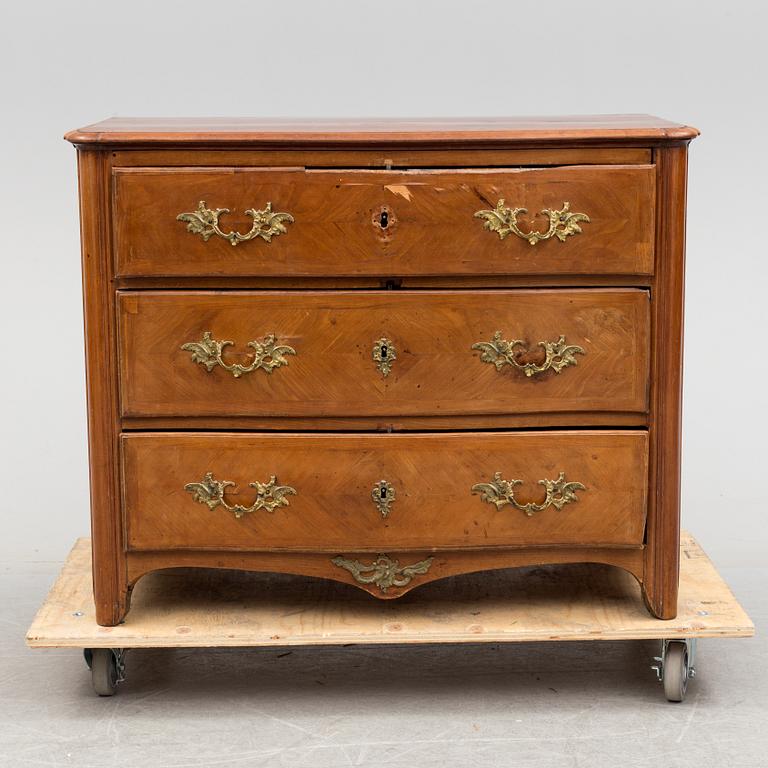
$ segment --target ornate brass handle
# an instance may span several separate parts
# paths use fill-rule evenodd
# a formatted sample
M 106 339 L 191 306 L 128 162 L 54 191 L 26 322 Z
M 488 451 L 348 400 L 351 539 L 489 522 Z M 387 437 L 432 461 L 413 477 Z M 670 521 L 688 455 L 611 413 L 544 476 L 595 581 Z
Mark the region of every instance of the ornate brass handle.
M 509 503 L 529 516 L 546 509 L 551 506 L 559 510 L 568 503 L 579 501 L 574 491 L 587 489 L 581 482 L 566 482 L 564 473 L 560 472 L 557 480 L 544 479 L 537 482 L 545 487 L 546 493 L 545 501 L 540 504 L 533 503 L 521 504 L 514 498 L 514 487 L 523 483 L 521 480 L 504 480 L 500 472 L 496 472 L 491 483 L 479 483 L 472 486 L 471 490 L 473 494 L 479 493 L 483 501 L 494 504 L 498 510 Z
M 262 342 L 256 341 L 251 341 L 246 345 L 254 350 L 254 356 L 251 362 L 245 366 L 239 363 L 228 364 L 221 358 L 224 347 L 234 345 L 234 341 L 218 341 L 212 338 L 211 332 L 206 331 L 200 341 L 186 343 L 181 346 L 182 350 L 191 352 L 191 360 L 204 366 L 209 374 L 217 365 L 232 373 L 233 377 L 237 378 L 260 368 L 270 375 L 275 368 L 288 365 L 285 355 L 289 354 L 296 355 L 295 349 L 289 346 L 276 344 L 276 339 L 273 334 L 267 335 Z
M 480 210 L 475 213 L 474 217 L 485 219 L 484 228 L 497 233 L 501 240 L 505 239 L 510 233 L 528 241 L 530 245 L 536 245 L 539 241 L 549 239 L 554 236 L 562 242 L 569 236 L 583 232 L 578 222 L 591 222 L 588 214 L 571 212 L 569 202 L 564 202 L 561 210 L 542 209 L 541 215 L 546 216 L 549 222 L 547 232 L 532 231 L 527 233 L 518 228 L 517 215 L 521 213 L 528 213 L 526 208 L 511 208 L 505 207 L 505 200 L 500 198 L 494 210 Z
M 180 213 L 176 218 L 180 221 L 187 222 L 187 230 L 194 234 L 199 234 L 206 243 L 211 236 L 215 235 L 229 241 L 232 246 L 259 237 L 269 243 L 273 237 L 288 232 L 284 222 L 293 223 L 295 218 L 290 214 L 285 212 L 272 212 L 272 202 L 267 202 L 265 210 L 249 209 L 244 212 L 253 219 L 251 230 L 245 234 L 234 231 L 224 232 L 219 228 L 219 218 L 221 214 L 230 213 L 230 208 L 210 209 L 206 207 L 205 201 L 200 201 L 196 211 Z
M 226 488 L 236 486 L 233 481 L 219 481 L 214 479 L 211 472 L 207 472 L 202 482 L 185 484 L 184 489 L 192 494 L 194 501 L 207 505 L 210 510 L 214 510 L 220 505 L 234 514 L 235 518 L 240 518 L 248 513 L 263 509 L 272 512 L 279 506 L 289 506 L 289 502 L 285 495 L 297 495 L 297 491 L 293 487 L 277 485 L 276 477 L 272 475 L 267 483 L 253 482 L 248 485 L 256 490 L 256 498 L 250 506 L 244 506 L 239 504 L 231 505 L 225 500 Z
M 495 365 L 496 369 L 500 370 L 506 365 L 510 365 L 524 372 L 528 378 L 551 369 L 558 374 L 566 367 L 578 364 L 574 354 L 587 354 L 582 347 L 575 345 L 567 345 L 563 334 L 555 342 L 547 341 L 538 342 L 538 346 L 543 348 L 545 352 L 545 359 L 541 364 L 531 363 L 521 363 L 515 353 L 515 347 L 525 345 L 524 341 L 515 339 L 508 341 L 503 339 L 500 331 L 496 331 L 490 342 L 480 342 L 473 344 L 471 348 L 479 350 L 481 361 Z
M 391 587 L 402 587 L 410 583 L 415 575 L 427 573 L 433 561 L 432 557 L 411 565 L 401 567 L 398 560 L 389 558 L 386 554 L 380 554 L 370 565 L 366 565 L 357 560 L 349 560 L 339 556 L 332 559 L 333 564 L 349 571 L 355 580 L 363 584 L 376 584 L 384 594 Z

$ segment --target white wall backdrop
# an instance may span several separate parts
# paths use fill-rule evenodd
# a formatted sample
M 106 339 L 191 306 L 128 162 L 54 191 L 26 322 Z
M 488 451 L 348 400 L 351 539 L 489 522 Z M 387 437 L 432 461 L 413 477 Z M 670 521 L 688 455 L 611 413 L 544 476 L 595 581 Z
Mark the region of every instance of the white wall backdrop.
M 766 461 L 768 356 L 765 351 L 768 262 L 765 213 L 768 208 L 766 146 L 767 4 L 737 0 L 724 4 L 697 1 L 651 0 L 641 3 L 550 0 L 541 4 L 496 0 L 233 1 L 163 0 L 41 2 L 29 0 L 0 8 L 0 155 L 2 376 L 0 380 L 2 475 L 0 499 L 0 560 L 63 558 L 75 537 L 88 533 L 85 415 L 75 153 L 61 138 L 64 131 L 111 115 L 460 116 L 647 112 L 698 126 L 704 135 L 692 144 L 690 160 L 683 520 L 722 566 L 766 563 Z

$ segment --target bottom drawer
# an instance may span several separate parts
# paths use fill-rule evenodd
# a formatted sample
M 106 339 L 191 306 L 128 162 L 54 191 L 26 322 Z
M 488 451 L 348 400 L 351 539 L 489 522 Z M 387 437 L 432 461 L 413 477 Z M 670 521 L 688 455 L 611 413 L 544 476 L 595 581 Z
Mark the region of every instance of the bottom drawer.
M 138 551 L 185 549 L 261 551 L 361 552 L 559 545 L 637 547 L 643 543 L 647 488 L 647 433 L 639 431 L 537 432 L 410 434 L 194 434 L 134 433 L 121 436 L 124 504 L 128 549 Z

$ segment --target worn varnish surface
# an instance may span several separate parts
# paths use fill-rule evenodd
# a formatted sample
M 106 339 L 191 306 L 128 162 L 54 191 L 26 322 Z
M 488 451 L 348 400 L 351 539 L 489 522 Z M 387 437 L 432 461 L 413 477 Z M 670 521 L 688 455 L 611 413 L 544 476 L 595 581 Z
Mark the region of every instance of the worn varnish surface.
M 647 408 L 649 340 L 649 298 L 646 290 L 618 289 L 610 290 L 495 291 L 263 292 L 121 292 L 119 298 L 122 409 L 125 416 L 298 417 L 506 414 L 531 414 L 553 412 L 645 412 Z M 183 343 L 199 341 L 207 330 L 215 339 L 236 341 L 225 353 L 225 362 L 247 364 L 253 357 L 246 343 L 274 333 L 279 343 L 293 347 L 297 354 L 285 356 L 288 363 L 269 374 L 260 369 L 236 378 L 219 366 L 210 372 L 192 360 Z M 582 347 L 584 354 L 574 353 L 577 363 L 560 371 L 548 370 L 530 377 L 509 365 L 501 369 L 482 361 L 473 343 L 490 340 L 498 329 L 506 340 L 522 339 L 530 352 L 524 361 L 544 362 L 544 350 L 536 345 L 563 336 L 568 344 Z M 393 342 L 396 354 L 390 373 L 385 378 L 372 358 L 373 344 L 383 336 Z
M 114 117 L 67 133 L 65 139 L 77 144 L 144 145 L 173 144 L 190 145 L 253 144 L 335 144 L 416 143 L 459 144 L 570 141 L 615 142 L 628 141 L 689 140 L 698 135 L 697 129 L 644 114 L 579 116 L 452 118 L 361 118 L 357 119 L 289 118 L 146 118 Z
M 273 276 L 557 274 L 649 274 L 653 268 L 655 193 L 653 166 L 584 166 L 496 171 L 319 171 L 264 169 L 118 169 L 114 172 L 116 269 L 119 276 Z M 257 239 L 234 246 L 216 235 L 206 242 L 175 218 L 182 212 L 194 212 L 202 199 L 210 209 L 229 208 L 220 218 L 221 229 L 248 232 L 253 221 L 244 212 L 250 208 L 263 209 L 270 200 L 274 211 L 289 212 L 296 220 L 269 243 Z M 509 208 L 525 207 L 529 213 L 519 215 L 521 231 L 547 230 L 548 220 L 537 213 L 543 209 L 560 210 L 567 201 L 573 212 L 587 213 L 592 221 L 581 224 L 583 231 L 561 242 L 554 237 L 533 246 L 514 234 L 501 241 L 496 233 L 485 230 L 483 220 L 473 217 L 476 211 L 493 209 L 501 197 Z M 387 227 L 381 228 L 381 212 L 387 212 Z
M 153 434 L 122 436 L 122 445 L 127 544 L 132 550 L 207 549 L 276 549 L 344 552 L 481 547 L 568 545 L 641 546 L 644 529 L 648 439 L 644 432 L 597 432 L 460 433 L 407 435 Z M 558 510 L 552 507 L 530 516 L 508 504 L 500 510 L 470 492 L 473 484 L 491 481 L 495 472 L 523 481 L 514 495 L 522 503 L 544 501 L 545 493 L 538 481 L 565 473 L 566 480 L 582 482 L 586 489 L 577 493 L 578 500 Z M 287 497 L 289 504 L 270 513 L 262 509 L 238 518 L 221 506 L 213 510 L 195 501 L 184 485 L 202 481 L 206 473 L 238 484 L 225 495 L 230 504 L 250 505 L 255 497 L 248 483 L 276 476 L 278 484 L 292 486 L 298 493 Z M 392 483 L 397 494 L 387 518 L 383 518 L 371 498 L 371 490 L 380 479 Z
M 636 579 L 621 570 L 599 565 L 554 566 L 494 571 L 452 578 L 428 585 L 401 599 L 384 603 L 348 586 L 323 580 L 229 571 L 201 570 L 164 571 L 148 575 L 137 584 L 133 607 L 124 624 L 116 627 L 99 627 L 95 620 L 91 587 L 89 540 L 79 539 L 26 635 L 30 647 L 163 647 L 266 646 L 464 642 L 520 642 L 525 641 L 650 639 L 688 637 L 751 637 L 755 627 L 706 555 L 688 533 L 682 535 L 679 612 L 675 620 L 660 622 L 643 610 Z

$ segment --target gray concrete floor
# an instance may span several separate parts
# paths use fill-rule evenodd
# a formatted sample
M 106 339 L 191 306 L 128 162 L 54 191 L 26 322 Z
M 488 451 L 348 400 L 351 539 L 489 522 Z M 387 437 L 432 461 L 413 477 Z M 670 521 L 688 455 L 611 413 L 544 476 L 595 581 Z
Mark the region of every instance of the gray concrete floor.
M 128 654 L 128 680 L 113 699 L 95 698 L 81 654 L 74 650 L 29 650 L 23 643 L 24 632 L 58 571 L 58 563 L 1 566 L 0 595 L 0 765 L 148 768 L 218 768 L 246 766 L 313 768 L 364 766 L 403 768 L 517 766 L 528 768 L 673 768 L 704 765 L 708 768 L 765 768 L 768 764 L 768 670 L 766 664 L 768 613 L 768 569 L 730 569 L 723 573 L 758 626 L 757 639 L 700 641 L 697 676 L 684 704 L 667 704 L 648 666 L 657 644 L 646 642 L 579 643 L 408 647 L 404 646 L 249 650 L 147 650 Z

